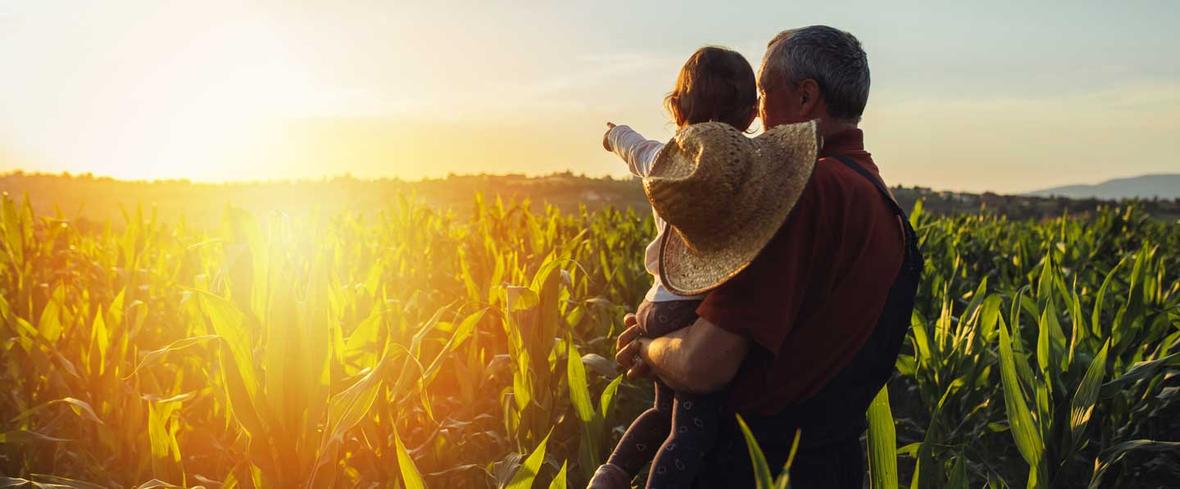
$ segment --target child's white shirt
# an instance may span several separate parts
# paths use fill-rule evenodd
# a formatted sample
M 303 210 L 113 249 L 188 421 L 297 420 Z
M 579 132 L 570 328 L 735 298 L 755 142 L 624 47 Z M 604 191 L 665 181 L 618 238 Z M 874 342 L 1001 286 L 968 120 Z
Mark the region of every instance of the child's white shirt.
M 650 174 L 651 167 L 660 151 L 664 147 L 664 143 L 647 139 L 626 125 L 617 125 L 608 132 L 607 141 L 613 152 L 626 162 L 633 175 L 644 178 Z M 660 243 L 666 228 L 666 223 L 653 208 L 653 216 L 657 230 L 657 236 L 646 246 L 644 261 L 646 270 L 654 277 L 654 283 L 645 296 L 645 301 L 654 302 L 699 299 L 704 296 L 681 296 L 668 291 L 661 283 L 659 277 L 659 259 Z

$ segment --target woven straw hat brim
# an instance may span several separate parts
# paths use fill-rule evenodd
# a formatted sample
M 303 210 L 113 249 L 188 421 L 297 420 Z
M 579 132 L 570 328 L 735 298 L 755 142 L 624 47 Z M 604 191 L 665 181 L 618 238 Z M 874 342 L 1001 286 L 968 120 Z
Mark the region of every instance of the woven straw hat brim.
M 698 295 L 718 287 L 745 269 L 774 237 L 798 201 L 811 176 L 815 164 L 818 147 L 815 122 L 777 126 L 748 142 L 754 146 L 755 161 L 751 162 L 748 184 L 738 198 L 741 205 L 733 205 L 732 223 L 739 223 L 730 231 L 729 242 L 724 246 L 705 249 L 692 246 L 678 230 L 671 226 L 664 234 L 660 248 L 660 278 L 665 288 L 677 295 Z

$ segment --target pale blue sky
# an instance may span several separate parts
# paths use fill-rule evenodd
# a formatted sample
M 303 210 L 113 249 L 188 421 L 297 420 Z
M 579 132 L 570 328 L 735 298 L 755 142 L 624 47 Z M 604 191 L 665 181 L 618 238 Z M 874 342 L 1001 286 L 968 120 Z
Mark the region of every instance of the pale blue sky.
M 1145 173 L 1180 171 L 1180 2 L 871 2 L 421 2 L 189 2 L 77 2 L 0 0 L 0 169 L 85 172 L 128 178 L 189 178 L 199 180 L 306 178 L 340 174 L 416 177 L 475 172 L 625 174 L 622 165 L 598 147 L 604 121 L 626 122 L 655 138 L 668 138 L 674 131 L 660 105 L 685 57 L 702 44 L 735 47 L 757 66 L 767 40 L 783 29 L 822 22 L 857 34 L 869 54 L 874 83 L 864 123 L 867 143 L 889 182 L 954 189 L 1010 192 Z

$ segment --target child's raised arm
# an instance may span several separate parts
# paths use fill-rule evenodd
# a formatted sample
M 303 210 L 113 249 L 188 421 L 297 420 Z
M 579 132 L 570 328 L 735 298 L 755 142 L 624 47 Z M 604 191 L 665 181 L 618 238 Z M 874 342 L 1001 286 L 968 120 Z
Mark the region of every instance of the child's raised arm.
M 608 123 L 611 127 L 606 134 L 605 142 L 608 149 L 617 155 L 627 163 L 632 174 L 641 177 L 646 177 L 650 171 L 651 166 L 664 143 L 645 139 L 642 135 L 625 125 L 614 126 Z

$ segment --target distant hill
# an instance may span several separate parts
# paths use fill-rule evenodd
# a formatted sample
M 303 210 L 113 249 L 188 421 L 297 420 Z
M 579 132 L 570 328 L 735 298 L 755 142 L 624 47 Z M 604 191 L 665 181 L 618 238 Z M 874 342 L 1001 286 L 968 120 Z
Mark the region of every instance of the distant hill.
M 1093 198 L 1107 200 L 1115 200 L 1136 198 L 1145 199 L 1157 198 L 1164 199 L 1180 199 L 1180 174 L 1157 174 L 1115 179 L 1092 185 L 1073 185 L 1056 187 L 1030 192 L 1026 195 L 1046 197 L 1055 196 L 1073 198 Z

